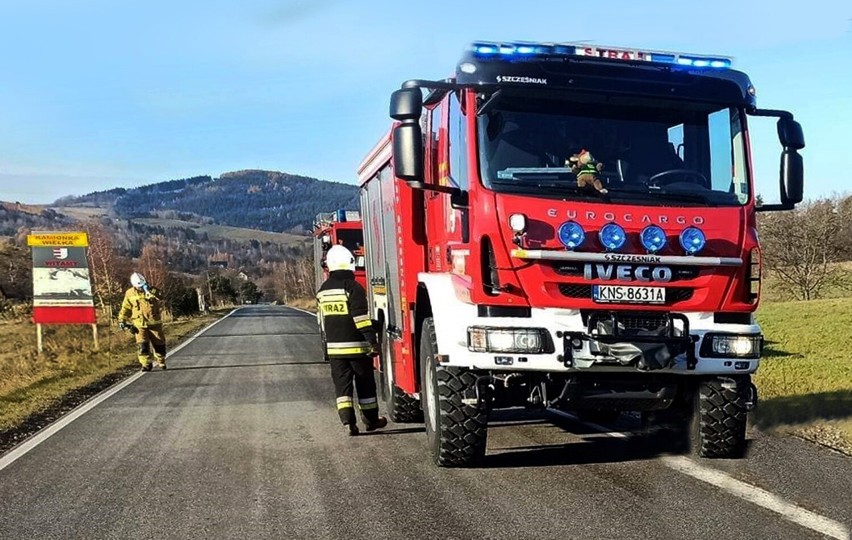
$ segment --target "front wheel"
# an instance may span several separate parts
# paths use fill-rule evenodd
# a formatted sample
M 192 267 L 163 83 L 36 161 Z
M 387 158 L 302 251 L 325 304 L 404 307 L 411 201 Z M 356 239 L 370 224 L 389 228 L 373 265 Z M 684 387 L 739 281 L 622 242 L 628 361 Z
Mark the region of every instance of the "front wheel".
M 701 382 L 696 393 L 696 417 L 693 423 L 693 443 L 699 456 L 710 458 L 742 458 L 747 448 L 746 432 L 747 412 L 751 397 L 751 386 L 750 375 L 734 377 L 718 377 Z
M 468 467 L 477 465 L 484 458 L 487 440 L 487 427 L 488 413 L 484 405 L 476 402 L 477 373 L 467 369 L 440 365 L 436 362 L 437 342 L 433 319 L 428 318 L 423 321 L 420 352 L 423 406 L 427 438 L 434 462 L 441 467 Z

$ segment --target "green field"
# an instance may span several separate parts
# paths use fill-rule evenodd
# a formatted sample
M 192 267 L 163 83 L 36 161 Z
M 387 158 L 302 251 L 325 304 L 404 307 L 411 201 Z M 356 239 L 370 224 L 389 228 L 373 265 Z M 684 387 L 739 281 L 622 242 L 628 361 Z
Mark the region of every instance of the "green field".
M 156 218 L 139 218 L 132 221 L 153 227 L 191 229 L 197 234 L 206 233 L 211 240 L 232 240 L 245 241 L 253 239 L 262 242 L 271 242 L 281 244 L 296 244 L 306 241 L 306 236 L 296 234 L 271 232 L 232 226 L 209 224 L 202 224 L 195 222 L 174 219 Z M 75 207 L 57 207 L 55 211 L 81 221 L 108 215 L 108 210 L 100 207 Z
M 756 425 L 765 428 L 779 428 L 806 436 L 817 433 L 834 438 L 842 438 L 846 449 L 852 449 L 852 329 L 852 298 L 834 298 L 804 302 L 779 302 L 762 304 L 757 315 L 767 341 L 761 366 L 754 379 L 758 387 L 761 400 L 755 415 Z
M 280 244 L 296 244 L 306 241 L 308 237 L 293 234 L 262 231 L 253 229 L 209 224 L 203 224 L 178 220 L 157 218 L 140 218 L 132 221 L 146 225 L 167 228 L 186 228 L 194 230 L 196 234 L 206 233 L 210 239 L 215 240 L 223 239 L 228 240 L 256 240 L 262 242 L 272 242 Z

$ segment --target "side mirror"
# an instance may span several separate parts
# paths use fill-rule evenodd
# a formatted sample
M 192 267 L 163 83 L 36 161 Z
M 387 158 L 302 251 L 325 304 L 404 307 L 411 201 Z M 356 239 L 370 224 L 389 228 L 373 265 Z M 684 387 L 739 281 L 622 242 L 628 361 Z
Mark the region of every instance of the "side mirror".
M 424 177 L 424 157 L 423 136 L 419 122 L 423 107 L 422 93 L 420 87 L 408 87 L 396 91 L 391 95 L 389 115 L 395 120 L 402 122 L 393 130 L 393 150 L 394 172 L 395 176 L 407 182 L 422 182 Z
M 393 150 L 394 172 L 395 176 L 407 182 L 422 182 L 424 177 L 424 151 L 422 134 L 419 122 L 408 120 L 394 128 L 393 135 Z
M 803 199 L 803 160 L 801 155 L 793 149 L 786 149 L 782 152 L 781 161 L 781 169 L 780 173 L 781 179 L 780 185 L 781 193 L 781 199 L 783 203 L 791 206 L 800 203 Z
M 419 121 L 422 111 L 423 106 L 422 93 L 419 87 L 412 87 L 398 90 L 392 93 L 391 97 L 389 115 L 395 120 L 403 122 L 414 120 Z
M 800 150 L 804 148 L 805 144 L 803 132 L 801 125 L 796 121 L 791 118 L 785 118 L 783 117 L 778 119 L 777 127 L 779 140 L 785 149 Z
M 803 200 L 804 169 L 802 156 L 797 152 L 805 147 L 804 135 L 801 125 L 793 119 L 792 114 L 786 111 L 763 109 L 756 109 L 749 112 L 752 116 L 771 117 L 778 118 L 777 125 L 777 132 L 779 140 L 783 148 L 781 158 L 779 179 L 781 204 L 773 204 L 763 205 L 757 208 L 758 211 L 790 210 Z

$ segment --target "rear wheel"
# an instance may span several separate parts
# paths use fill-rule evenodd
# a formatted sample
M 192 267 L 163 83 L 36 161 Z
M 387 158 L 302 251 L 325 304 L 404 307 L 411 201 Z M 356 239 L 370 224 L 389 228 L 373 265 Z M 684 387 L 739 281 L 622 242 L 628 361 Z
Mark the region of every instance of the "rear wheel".
M 476 391 L 477 373 L 467 369 L 439 365 L 436 361 L 437 341 L 432 317 L 423 321 L 420 354 L 422 369 L 422 393 L 426 432 L 433 459 L 437 465 L 444 467 L 467 467 L 476 465 L 484 458 L 487 440 L 487 410 L 483 405 L 476 403 Z

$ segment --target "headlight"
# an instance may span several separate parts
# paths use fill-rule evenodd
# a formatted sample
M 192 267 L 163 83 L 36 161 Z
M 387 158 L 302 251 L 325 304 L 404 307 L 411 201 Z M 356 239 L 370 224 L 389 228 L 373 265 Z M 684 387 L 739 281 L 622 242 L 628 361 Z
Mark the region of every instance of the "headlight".
M 706 238 L 703 232 L 696 227 L 688 227 L 680 233 L 680 244 L 688 255 L 693 255 L 699 252 L 706 245 Z
M 560 226 L 558 232 L 558 236 L 561 243 L 567 248 L 572 250 L 582 245 L 585 237 L 585 233 L 581 225 L 573 221 L 567 221 Z
M 608 223 L 602 227 L 599 233 L 599 238 L 605 249 L 612 251 L 620 249 L 624 244 L 626 240 L 626 234 L 623 228 L 619 225 L 615 223 Z
M 525 232 L 527 224 L 526 221 L 526 216 L 523 214 L 512 214 L 509 219 L 509 224 L 513 232 L 521 234 L 521 233 Z
M 544 352 L 546 343 L 545 334 L 546 330 L 537 328 L 506 328 L 468 327 L 468 349 L 473 352 L 525 353 L 535 354 Z
M 649 225 L 642 230 L 640 237 L 643 247 L 650 253 L 655 253 L 661 250 L 666 245 L 667 239 L 666 234 L 661 227 L 654 225 Z
M 705 357 L 736 358 L 760 358 L 762 339 L 761 335 L 712 334 L 711 334 L 706 334 L 701 349 L 701 355 Z

